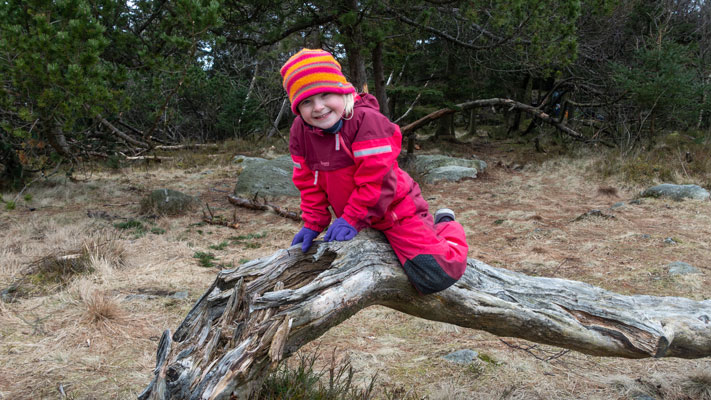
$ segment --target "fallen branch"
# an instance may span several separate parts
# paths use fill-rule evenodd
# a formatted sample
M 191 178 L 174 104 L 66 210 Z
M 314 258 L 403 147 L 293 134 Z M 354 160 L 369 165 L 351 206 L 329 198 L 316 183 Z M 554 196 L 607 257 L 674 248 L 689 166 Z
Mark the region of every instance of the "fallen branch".
M 486 331 L 502 337 L 514 337 L 575 350 L 592 355 L 632 358 L 659 357 L 701 358 L 711 355 L 711 300 L 698 301 L 677 297 L 625 296 L 576 281 L 528 276 L 503 269 L 495 268 L 473 259 L 468 259 L 468 268 L 461 280 L 447 290 L 422 297 L 411 286 L 391 248 L 380 231 L 363 230 L 350 242 L 315 243 L 310 252 L 302 253 L 297 245 L 220 273 L 173 334 L 167 329 L 159 342 L 154 378 L 138 399 L 246 399 L 257 390 L 268 373 L 278 362 L 365 307 L 378 304 L 418 317 Z
M 225 226 L 234 229 L 239 229 L 239 223 L 237 223 L 236 212 L 236 208 L 233 214 L 231 222 L 226 220 L 223 216 L 215 216 L 210 208 L 208 203 L 205 203 L 205 206 L 209 214 L 209 217 L 203 209 L 203 222 L 212 225 L 216 225 Z
M 506 341 L 502 339 L 498 339 L 507 346 L 513 349 L 521 350 L 529 354 L 535 358 L 541 361 L 547 362 L 558 359 L 572 350 L 567 349 L 559 351 L 554 352 L 550 352 L 542 349 L 537 344 L 529 345 L 523 345 L 513 344 Z M 537 350 L 540 354 L 545 354 L 545 356 L 540 356 L 533 350 Z
M 299 222 L 301 222 L 301 217 L 297 213 L 281 207 L 268 203 L 260 203 L 255 199 L 252 200 L 232 195 L 228 195 L 228 200 L 232 205 L 254 210 L 271 211 L 280 216 Z
M 158 161 L 156 162 L 168 161 L 174 159 L 174 157 L 166 156 L 157 156 L 153 155 L 141 156 L 128 156 L 124 155 L 126 161 L 138 161 L 142 160 L 151 161 Z
M 107 120 L 100 114 L 96 113 L 96 118 L 113 133 L 117 136 L 121 138 L 125 141 L 129 143 L 144 149 L 150 148 L 149 144 L 139 140 L 133 138 L 116 127 Z M 88 110 L 90 108 L 87 106 L 84 107 Z
M 193 149 L 216 148 L 218 148 L 218 144 L 212 143 L 208 143 L 204 144 L 195 144 L 173 145 L 160 145 L 153 147 L 157 150 L 172 150 Z
M 521 103 L 511 99 L 497 98 L 477 100 L 458 104 L 450 108 L 444 108 L 429 114 L 401 128 L 402 135 L 408 135 L 413 134 L 415 130 L 432 121 L 453 113 L 473 108 L 491 106 L 507 106 L 512 109 L 519 109 L 538 118 L 547 123 L 551 124 L 559 130 L 577 139 L 584 140 L 584 136 L 549 115 L 538 108 L 527 104 Z

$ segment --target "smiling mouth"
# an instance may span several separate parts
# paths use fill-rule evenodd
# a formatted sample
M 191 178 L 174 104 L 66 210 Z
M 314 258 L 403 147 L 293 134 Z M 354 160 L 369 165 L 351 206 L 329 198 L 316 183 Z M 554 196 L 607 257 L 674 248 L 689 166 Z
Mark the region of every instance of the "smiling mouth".
M 331 111 L 328 112 L 319 116 L 314 117 L 314 119 L 321 120 L 319 119 L 323 119 L 332 113 L 331 112 Z

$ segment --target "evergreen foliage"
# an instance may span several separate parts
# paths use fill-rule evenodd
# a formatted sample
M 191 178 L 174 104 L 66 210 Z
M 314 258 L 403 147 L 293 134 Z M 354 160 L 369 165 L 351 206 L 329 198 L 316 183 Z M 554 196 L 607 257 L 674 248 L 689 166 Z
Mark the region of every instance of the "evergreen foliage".
M 272 135 L 275 127 L 284 132 L 292 119 L 283 108 L 284 95 L 278 67 L 300 47 L 321 47 L 334 53 L 351 81 L 377 94 L 391 118 L 405 124 L 438 109 L 471 100 L 494 97 L 509 98 L 535 106 L 559 119 L 568 114 L 567 124 L 583 132 L 593 119 L 604 139 L 620 144 L 652 138 L 670 129 L 709 130 L 711 107 L 711 3 L 682 1 L 554 0 L 430 1 L 320 0 L 305 2 L 197 0 L 137 0 L 129 2 L 110 0 L 2 0 L 0 6 L 0 173 L 3 183 L 21 184 L 29 172 L 51 168 L 63 159 L 74 162 L 96 156 L 114 160 L 136 150 L 145 151 L 161 144 L 216 141 L 239 137 Z M 520 116 L 504 110 L 505 118 L 498 118 L 510 136 L 519 130 Z M 525 132 L 538 128 L 534 120 Z

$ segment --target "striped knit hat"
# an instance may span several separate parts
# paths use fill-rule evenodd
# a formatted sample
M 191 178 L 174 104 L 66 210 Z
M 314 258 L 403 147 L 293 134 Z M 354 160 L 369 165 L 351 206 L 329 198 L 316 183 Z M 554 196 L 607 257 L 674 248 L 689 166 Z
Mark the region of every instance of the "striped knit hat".
M 330 53 L 320 49 L 302 49 L 288 60 L 280 70 L 283 80 L 283 86 L 286 91 L 291 103 L 291 109 L 293 113 L 298 115 L 298 104 L 306 98 L 323 92 L 345 94 L 357 92 L 353 85 L 347 81 L 341 71 L 341 66 Z

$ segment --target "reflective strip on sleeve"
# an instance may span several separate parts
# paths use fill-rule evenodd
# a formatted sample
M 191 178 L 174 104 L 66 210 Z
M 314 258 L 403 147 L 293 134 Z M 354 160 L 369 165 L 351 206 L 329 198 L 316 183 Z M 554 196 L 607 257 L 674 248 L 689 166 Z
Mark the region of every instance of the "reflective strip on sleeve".
M 295 162 L 293 163 L 295 168 L 300 169 L 302 168 L 300 163 Z
M 312 184 L 316 185 L 318 180 L 318 170 L 314 172 L 314 177 L 315 175 L 314 183 Z
M 339 133 L 336 133 L 335 138 L 335 150 L 338 151 L 340 150 L 340 144 L 339 137 Z
M 366 156 L 379 154 L 392 152 L 392 147 L 389 145 L 384 145 L 386 146 L 382 146 L 365 149 L 359 150 L 354 152 L 354 157 L 362 157 Z

